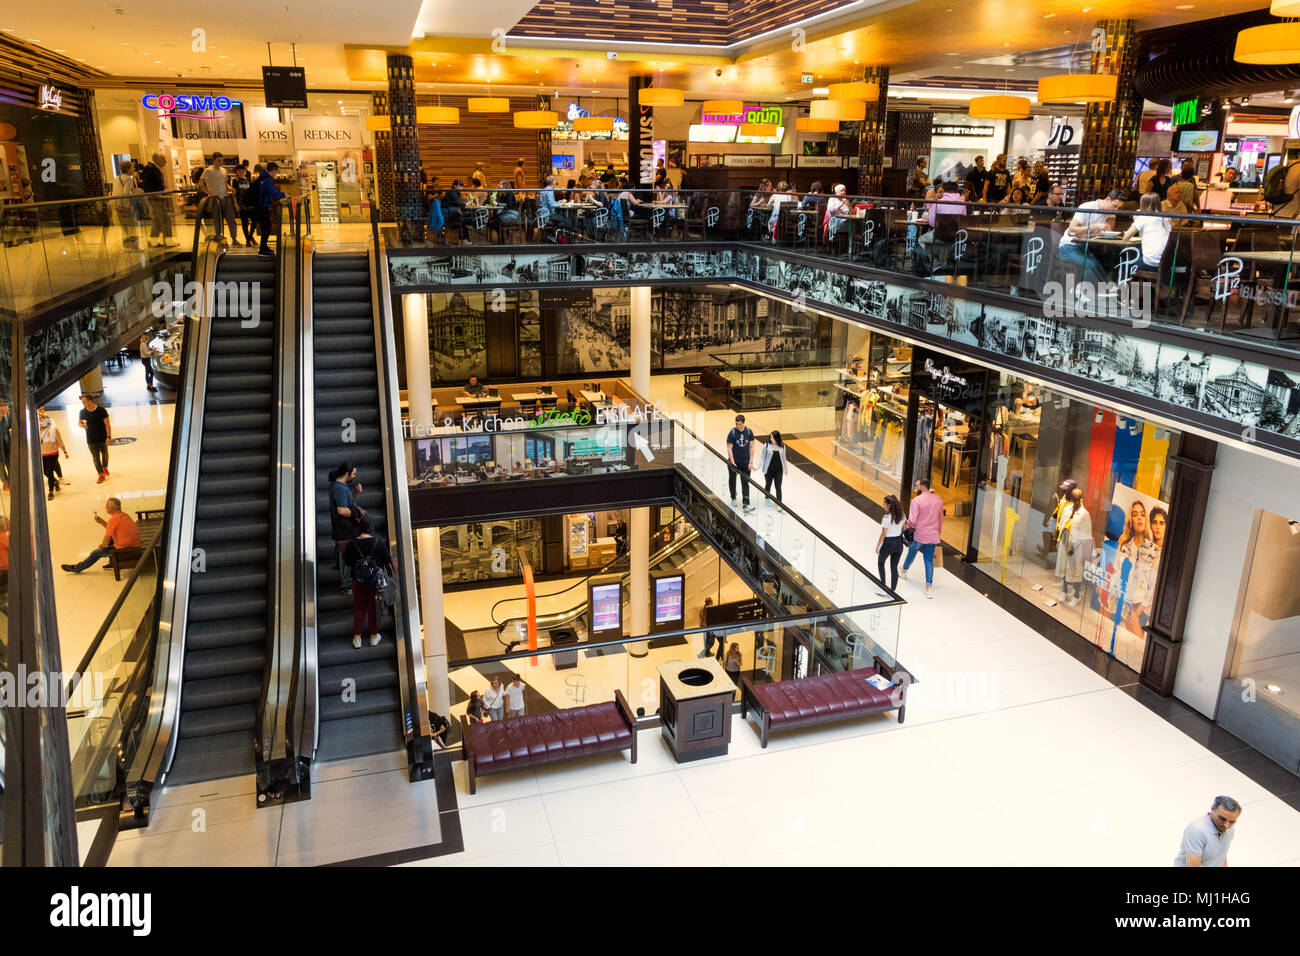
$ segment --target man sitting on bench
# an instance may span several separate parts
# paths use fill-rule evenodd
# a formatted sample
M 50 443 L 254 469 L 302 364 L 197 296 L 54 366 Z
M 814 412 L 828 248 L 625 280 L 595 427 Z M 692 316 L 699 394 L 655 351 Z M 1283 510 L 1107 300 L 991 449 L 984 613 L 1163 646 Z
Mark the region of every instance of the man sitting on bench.
M 120 499 L 111 497 L 106 500 L 107 519 L 103 518 L 96 511 L 94 521 L 105 528 L 105 535 L 97 548 L 91 551 L 87 557 L 77 564 L 62 564 L 61 568 L 65 571 L 79 573 L 89 568 L 100 558 L 109 558 L 117 551 L 128 549 L 137 549 L 141 547 L 141 537 L 136 522 L 122 510 Z

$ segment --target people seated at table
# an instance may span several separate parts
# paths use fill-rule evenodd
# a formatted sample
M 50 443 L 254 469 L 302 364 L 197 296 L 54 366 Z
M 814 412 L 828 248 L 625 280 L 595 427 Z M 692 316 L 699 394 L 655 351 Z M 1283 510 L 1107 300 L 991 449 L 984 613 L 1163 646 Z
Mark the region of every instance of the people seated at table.
M 800 202 L 800 209 L 806 209 L 815 208 L 822 197 L 821 195 L 823 187 L 822 181 L 813 181 L 808 192 Z
M 798 203 L 798 197 L 794 194 L 790 185 L 782 180 L 777 186 L 775 191 L 770 200 L 771 213 L 768 222 L 768 232 L 775 239 L 780 215 L 781 205 L 788 203 Z
M 1115 219 L 1113 211 L 1119 208 L 1127 195 L 1126 190 L 1114 189 L 1106 197 L 1081 204 L 1060 239 L 1057 255 L 1062 261 L 1080 266 L 1084 279 L 1096 284 L 1106 280 L 1106 270 L 1098 256 L 1095 248 L 1089 249 L 1086 244 L 1087 240 L 1107 231 L 1113 231 Z
M 751 200 L 750 205 L 750 209 L 767 209 L 770 205 L 770 200 L 773 190 L 772 182 L 768 179 L 763 179 L 760 182 Z
M 1001 210 L 999 221 L 1003 224 L 1009 225 L 1022 223 L 1028 221 L 1028 211 L 1023 209 L 1015 208 Z M 1027 205 L 1028 201 L 1023 187 L 1014 186 L 1008 195 L 1002 200 L 1002 205 L 1016 207 Z
M 471 375 L 465 388 L 466 395 L 472 397 L 483 397 L 487 395 L 487 390 L 485 386 L 481 384 L 477 375 Z
M 500 180 L 499 189 L 495 195 L 495 203 L 501 207 L 497 212 L 497 219 L 500 224 L 513 225 L 518 224 L 522 220 L 518 202 L 515 193 L 515 184 L 510 180 Z
M 636 196 L 631 187 L 631 183 L 628 177 L 624 175 L 620 182 L 620 191 L 617 198 L 627 203 L 629 212 L 634 218 L 644 218 L 650 215 L 649 210 L 642 207 L 648 207 L 653 204 L 644 202 Z
M 834 184 L 832 197 L 828 201 L 823 226 L 823 232 L 828 242 L 834 239 L 847 218 L 853 214 L 851 204 L 847 196 L 847 190 L 845 184 Z
M 538 207 L 539 215 L 543 215 L 547 224 L 572 229 L 572 222 L 568 215 L 560 210 L 556 205 L 559 200 L 555 189 L 556 177 L 549 174 L 545 179 L 543 188 L 538 192 Z
M 968 208 L 962 198 L 957 184 L 945 182 L 937 176 L 930 192 L 937 194 L 931 197 L 934 201 L 927 203 L 928 212 L 927 216 L 930 228 L 917 240 L 926 246 L 933 242 L 939 217 L 951 215 L 966 215 Z
M 1171 220 L 1167 217 L 1148 214 L 1160 212 L 1162 203 L 1159 194 L 1153 191 L 1142 195 L 1139 204 L 1139 214 L 1133 216 L 1132 223 L 1124 233 L 1123 239 L 1127 241 L 1136 236 L 1140 237 L 1143 267 L 1158 268 L 1172 230 Z
M 442 199 L 442 213 L 447 227 L 454 227 L 459 230 L 459 233 L 463 239 L 467 234 L 464 218 L 465 200 L 461 190 L 462 183 L 459 179 L 455 179 L 444 193 Z
M 1162 207 L 1163 211 L 1174 213 L 1192 213 L 1200 211 L 1196 187 L 1195 166 L 1190 162 L 1184 162 L 1179 177 L 1168 186 Z

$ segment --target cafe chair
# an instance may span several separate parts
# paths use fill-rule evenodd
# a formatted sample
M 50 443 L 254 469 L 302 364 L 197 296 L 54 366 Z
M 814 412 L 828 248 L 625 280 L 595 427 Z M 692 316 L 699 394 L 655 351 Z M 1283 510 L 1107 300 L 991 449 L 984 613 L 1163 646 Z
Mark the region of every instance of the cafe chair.
M 626 199 L 620 199 L 623 217 L 630 239 L 634 240 L 641 239 L 647 240 L 651 239 L 651 223 L 649 217 L 641 213 L 634 213 L 631 205 Z M 642 210 L 646 207 L 636 207 Z
M 468 210 L 465 219 L 469 242 L 476 244 L 489 244 L 488 230 L 491 214 L 490 210 L 481 207 Z
M 590 217 L 591 229 L 595 240 L 601 242 L 609 241 L 610 237 L 610 218 L 608 209 L 600 208 Z
M 1223 251 L 1219 237 L 1203 230 L 1189 230 L 1185 233 L 1190 237 L 1190 274 L 1188 292 L 1184 297 L 1182 310 L 1179 319 L 1179 325 L 1189 326 L 1189 311 L 1194 310 L 1200 300 L 1205 302 L 1205 316 L 1203 321 L 1198 322 L 1192 317 L 1191 327 L 1206 330 L 1213 328 L 1213 314 L 1216 301 L 1214 291 L 1214 279 Z M 1224 319 L 1228 302 L 1224 299 Z
M 779 662 L 778 653 L 776 646 L 765 642 L 757 651 L 755 659 L 755 666 L 756 670 L 766 675 L 769 680 L 776 680 L 776 675 Z

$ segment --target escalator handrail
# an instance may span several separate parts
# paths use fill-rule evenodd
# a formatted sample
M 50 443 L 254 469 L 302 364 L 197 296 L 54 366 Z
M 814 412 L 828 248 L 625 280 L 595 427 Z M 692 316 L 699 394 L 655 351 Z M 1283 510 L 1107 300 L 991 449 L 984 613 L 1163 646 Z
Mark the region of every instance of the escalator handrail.
M 273 513 L 270 546 L 272 563 L 267 583 L 269 601 L 266 663 L 256 724 L 256 743 L 260 760 L 267 768 L 295 758 L 292 736 L 292 694 L 298 683 L 293 670 L 298 660 L 296 545 L 293 534 L 296 525 L 297 407 L 296 353 L 299 346 L 296 321 L 298 281 L 296 232 L 298 227 L 295 207 L 288 228 L 282 227 L 277 234 L 275 359 L 274 378 L 275 398 L 272 417 L 272 440 L 274 475 L 271 488 Z
M 204 212 L 210 204 L 217 205 L 218 201 L 216 197 L 209 195 L 200 201 L 196 208 L 195 225 L 192 245 L 191 266 L 192 275 L 197 282 L 200 246 L 204 219 Z M 215 215 L 217 228 L 217 240 L 221 238 L 220 210 L 218 205 Z
M 170 767 L 178 739 L 185 634 L 205 400 L 211 323 L 207 312 L 211 297 L 201 292 L 195 309 L 188 310 L 182 348 L 182 362 L 173 433 L 172 474 L 164 511 L 164 565 L 159 569 L 157 633 L 145 730 L 127 778 L 128 794 L 142 784 L 152 786 Z M 200 290 L 212 288 L 223 246 L 212 239 L 203 248 L 194 277 Z
M 399 592 L 398 603 L 394 608 L 395 636 L 398 651 L 399 685 L 403 709 L 403 734 L 410 754 L 413 743 L 431 741 L 420 610 L 415 580 L 417 569 L 413 543 L 404 442 L 402 438 L 395 339 L 388 271 L 386 242 L 375 226 L 369 248 L 369 259 L 376 364 L 379 387 L 380 435 L 385 484 L 388 527 Z M 421 754 L 427 749 L 419 745 Z
M 580 603 L 564 610 L 551 612 L 537 617 L 538 630 L 547 629 L 576 619 L 586 612 L 587 604 L 585 597 Z M 699 531 L 691 529 L 649 557 L 648 567 L 652 569 L 656 567 L 686 545 L 699 539 Z M 498 639 L 512 625 L 517 626 L 518 622 L 525 621 L 527 617 L 517 616 L 508 619 L 498 626 Z M 600 572 L 595 572 L 576 584 L 585 585 L 591 577 L 598 576 Z M 631 569 L 621 575 L 625 584 L 630 579 Z M 614 561 L 604 566 L 608 568 Z M 556 593 L 563 594 L 564 590 Z
M 316 461 L 314 434 L 315 410 L 314 375 L 314 299 L 313 266 L 315 251 L 314 241 L 309 234 L 301 240 L 299 260 L 299 339 L 302 344 L 298 354 L 297 373 L 299 393 L 298 472 L 297 517 L 300 612 L 299 629 L 301 651 L 295 673 L 301 683 L 294 696 L 302 705 L 295 711 L 293 732 L 299 757 L 313 758 L 319 745 L 319 664 L 317 600 Z

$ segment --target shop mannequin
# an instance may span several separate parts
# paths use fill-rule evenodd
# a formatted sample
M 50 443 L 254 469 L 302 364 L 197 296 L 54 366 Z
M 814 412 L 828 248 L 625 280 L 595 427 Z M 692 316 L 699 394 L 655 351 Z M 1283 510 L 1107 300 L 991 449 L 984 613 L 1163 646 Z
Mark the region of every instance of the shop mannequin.
M 1060 482 L 1053 494 L 1050 507 L 1044 516 L 1042 531 L 1042 543 L 1038 549 L 1040 558 L 1050 570 L 1053 566 L 1061 513 L 1070 501 L 1077 482 L 1070 476 Z
M 1057 517 L 1057 557 L 1055 575 L 1062 580 L 1059 602 L 1069 606 L 1077 606 L 1082 600 L 1083 567 L 1090 558 L 1094 541 L 1091 517 L 1083 502 L 1083 489 L 1075 487 Z

